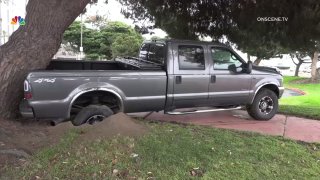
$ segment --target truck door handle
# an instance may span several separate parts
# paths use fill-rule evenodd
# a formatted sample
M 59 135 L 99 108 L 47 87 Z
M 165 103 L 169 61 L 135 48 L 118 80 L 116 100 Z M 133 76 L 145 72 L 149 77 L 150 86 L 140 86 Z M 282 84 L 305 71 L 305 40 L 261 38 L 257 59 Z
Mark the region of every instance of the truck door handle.
M 176 84 L 181 84 L 182 82 L 182 77 L 180 76 L 176 76 Z
M 216 76 L 215 75 L 211 75 L 210 83 L 211 82 L 212 83 L 216 83 Z

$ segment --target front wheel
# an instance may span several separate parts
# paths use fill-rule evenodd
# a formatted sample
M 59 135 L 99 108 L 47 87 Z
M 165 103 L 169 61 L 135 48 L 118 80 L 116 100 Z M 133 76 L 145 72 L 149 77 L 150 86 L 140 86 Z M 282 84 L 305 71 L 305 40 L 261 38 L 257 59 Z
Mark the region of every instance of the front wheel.
M 269 120 L 274 117 L 278 110 L 278 98 L 276 94 L 272 91 L 268 89 L 261 89 L 255 97 L 255 98 L 252 104 L 248 105 L 247 106 L 247 111 L 250 116 L 257 120 L 259 120 L 264 121 Z

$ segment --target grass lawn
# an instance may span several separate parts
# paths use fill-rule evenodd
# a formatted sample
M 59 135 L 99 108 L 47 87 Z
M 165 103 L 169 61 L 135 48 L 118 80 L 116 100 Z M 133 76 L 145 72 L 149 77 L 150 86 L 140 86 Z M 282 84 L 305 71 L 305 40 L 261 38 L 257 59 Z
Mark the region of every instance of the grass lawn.
M 296 88 L 306 92 L 306 95 L 302 96 L 290 97 L 283 97 L 280 101 L 280 112 L 286 114 L 288 114 L 320 120 L 320 84 L 299 84 L 295 83 L 296 80 L 300 80 L 304 78 L 294 77 L 284 77 L 284 86 L 287 88 Z
M 117 137 L 110 140 L 97 140 L 93 142 L 82 142 L 78 140 L 80 132 L 72 131 L 57 145 L 43 150 L 38 153 L 22 167 L 17 168 L 7 167 L 6 178 L 11 179 L 122 179 L 196 179 L 200 177 L 208 179 L 318 179 L 320 172 L 320 144 L 304 144 L 278 137 L 263 136 L 251 133 L 243 133 L 226 130 L 222 130 L 196 126 L 186 126 L 163 123 L 145 123 L 152 130 L 146 135 L 139 138 L 133 138 Z

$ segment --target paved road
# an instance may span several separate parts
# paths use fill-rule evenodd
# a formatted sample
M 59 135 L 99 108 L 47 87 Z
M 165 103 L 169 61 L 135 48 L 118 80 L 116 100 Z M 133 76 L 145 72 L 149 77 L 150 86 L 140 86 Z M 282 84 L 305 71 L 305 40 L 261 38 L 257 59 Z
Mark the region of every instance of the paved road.
M 243 131 L 247 131 L 256 132 L 269 135 L 282 136 L 286 138 L 308 142 L 320 142 L 320 121 L 294 117 L 290 116 L 281 115 L 277 115 L 269 121 L 256 121 L 251 118 L 246 112 L 247 111 L 238 110 L 236 111 L 214 112 L 194 114 L 182 115 L 167 115 L 162 112 L 156 113 L 157 112 L 149 113 L 143 113 L 129 114 L 132 116 L 140 117 L 144 117 L 145 119 L 158 120 L 170 122 L 189 123 L 191 124 L 202 125 L 218 128 L 231 129 Z

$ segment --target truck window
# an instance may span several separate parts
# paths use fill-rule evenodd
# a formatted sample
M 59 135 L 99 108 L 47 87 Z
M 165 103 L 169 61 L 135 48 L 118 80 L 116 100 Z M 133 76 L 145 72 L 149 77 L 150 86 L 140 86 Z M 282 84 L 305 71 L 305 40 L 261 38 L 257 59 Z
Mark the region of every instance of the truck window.
M 141 47 L 139 57 L 140 58 L 144 60 L 150 61 L 159 64 L 164 64 L 165 56 L 165 45 L 160 43 L 151 43 L 147 44 L 143 44 Z
M 178 57 L 179 65 L 179 69 L 182 70 L 203 70 L 205 69 L 205 65 L 204 50 L 201 46 L 188 46 L 184 45 L 178 47 L 178 52 L 179 56 Z
M 242 64 L 241 60 L 238 59 L 233 53 L 226 49 L 220 48 L 213 48 L 215 47 L 211 48 L 212 58 L 214 65 L 214 69 L 221 70 L 228 70 L 228 67 L 232 64 L 236 65 L 236 67 L 240 67 Z
M 149 55 L 148 60 L 155 63 L 162 64 L 162 65 L 164 64 L 165 52 L 165 45 L 163 44 L 150 44 L 149 51 Z

